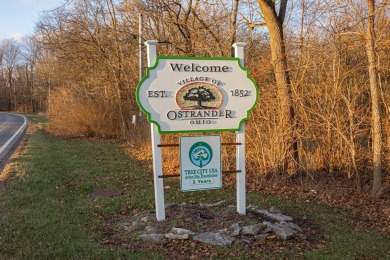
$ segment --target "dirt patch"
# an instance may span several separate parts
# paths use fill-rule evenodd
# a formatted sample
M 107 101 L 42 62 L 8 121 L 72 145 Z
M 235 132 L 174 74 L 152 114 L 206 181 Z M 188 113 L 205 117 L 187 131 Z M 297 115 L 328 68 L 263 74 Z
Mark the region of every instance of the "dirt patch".
M 104 189 L 106 190 L 99 189 L 95 189 L 91 194 L 92 197 L 112 197 L 119 196 L 124 192 L 120 190 Z
M 140 228 L 137 230 L 129 230 L 127 227 L 131 225 L 133 221 L 141 221 L 142 218 L 147 217 L 148 219 L 147 225 L 156 228 L 161 235 L 167 233 L 174 227 L 188 229 L 197 233 L 210 232 L 215 232 L 227 228 L 236 223 L 240 223 L 240 226 L 262 223 L 264 221 L 275 222 L 258 214 L 250 212 L 243 216 L 236 213 L 235 207 L 231 206 L 224 206 L 212 208 L 201 208 L 197 205 L 175 205 L 166 210 L 166 221 L 157 221 L 154 212 L 148 211 L 141 212 L 134 216 L 125 215 L 127 214 L 102 217 L 104 225 L 99 228 L 103 235 L 102 243 L 114 249 L 123 248 L 130 249 L 136 252 L 151 252 L 163 254 L 166 258 L 177 259 L 193 259 L 219 257 L 233 257 L 237 256 L 246 257 L 264 257 L 264 254 L 270 253 L 281 252 L 281 253 L 294 250 L 298 256 L 304 250 L 310 248 L 319 248 L 325 245 L 327 239 L 323 230 L 319 227 L 314 225 L 308 220 L 294 217 L 294 223 L 300 226 L 304 232 L 296 234 L 293 238 L 286 240 L 281 239 L 272 233 L 264 240 L 255 240 L 251 237 L 240 235 L 231 246 L 221 247 L 206 244 L 191 240 L 173 240 L 165 238 L 160 243 L 141 241 L 138 236 L 145 233 L 145 228 Z

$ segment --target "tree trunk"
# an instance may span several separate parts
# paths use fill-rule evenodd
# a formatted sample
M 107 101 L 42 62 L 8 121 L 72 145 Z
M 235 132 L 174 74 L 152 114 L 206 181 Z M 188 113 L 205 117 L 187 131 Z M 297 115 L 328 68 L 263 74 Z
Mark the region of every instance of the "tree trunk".
M 232 45 L 236 42 L 237 24 L 237 18 L 238 10 L 239 0 L 234 0 L 233 8 L 232 13 L 231 30 L 231 45 Z M 234 53 L 235 53 L 234 47 L 231 47 L 231 56 L 234 57 Z
M 287 0 L 281 0 L 279 15 L 277 15 L 274 2 L 266 0 L 258 0 L 258 2 L 265 20 L 269 33 L 270 37 L 271 57 L 278 91 L 280 124 L 279 122 L 279 132 L 283 137 L 284 147 L 282 153 L 286 155 L 284 159 L 284 171 L 287 169 L 288 174 L 294 174 L 298 172 L 298 165 L 299 161 L 298 152 L 298 147 L 296 135 L 296 131 L 295 114 L 293 105 L 291 85 L 288 69 L 285 45 L 283 31 L 283 24 Z
M 371 196 L 376 197 L 380 197 L 382 192 L 382 138 L 383 134 L 382 132 L 379 99 L 378 71 L 377 66 L 377 59 L 376 55 L 375 46 L 376 37 L 374 28 L 375 16 L 375 0 L 367 0 L 368 8 L 368 24 L 366 36 L 366 50 L 368 61 L 368 67 L 370 87 L 371 98 L 372 122 L 372 140 L 373 162 L 373 184 L 371 192 Z

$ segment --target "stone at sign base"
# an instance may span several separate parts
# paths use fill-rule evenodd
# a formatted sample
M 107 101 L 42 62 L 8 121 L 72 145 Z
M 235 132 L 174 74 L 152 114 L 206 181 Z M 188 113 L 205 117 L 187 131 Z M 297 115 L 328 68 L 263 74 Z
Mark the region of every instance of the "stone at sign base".
M 180 234 L 169 233 L 165 234 L 165 237 L 170 239 L 179 240 L 185 240 L 189 239 L 189 235 L 187 234 Z
M 244 226 L 242 228 L 242 234 L 245 235 L 251 235 L 256 236 L 262 230 L 266 228 L 266 225 L 261 223 L 259 223 L 254 225 Z
M 289 216 L 279 213 L 275 214 L 263 209 L 256 209 L 258 208 L 251 206 L 253 207 L 248 207 L 248 210 L 252 212 L 260 214 L 268 218 L 270 218 L 277 221 L 293 221 L 293 218 Z
M 228 230 L 228 231 L 231 237 L 232 236 L 239 236 L 241 229 L 240 225 L 238 223 L 234 223 L 236 224 L 231 225 Z
M 171 231 L 173 234 L 184 235 L 195 235 L 195 231 L 194 233 L 193 231 L 181 228 L 177 228 L 173 227 L 171 230 Z
M 161 241 L 164 236 L 163 234 L 143 234 L 139 236 L 142 241 L 150 241 L 157 242 L 161 242 Z
M 297 225 L 291 222 L 286 222 L 282 221 L 281 224 L 285 226 L 289 227 L 289 228 L 299 232 L 303 232 L 303 230 Z
M 288 227 L 283 225 L 279 223 L 272 224 L 272 223 L 266 221 L 262 222 L 270 228 L 271 228 L 274 233 L 279 237 L 285 240 L 292 238 L 296 232 Z
M 150 226 L 146 226 L 145 229 L 145 231 L 149 234 L 154 234 L 158 233 L 158 230 L 154 227 Z
M 214 245 L 224 246 L 231 245 L 234 241 L 234 239 L 226 235 L 219 233 L 206 232 L 195 236 L 192 238 L 197 241 Z

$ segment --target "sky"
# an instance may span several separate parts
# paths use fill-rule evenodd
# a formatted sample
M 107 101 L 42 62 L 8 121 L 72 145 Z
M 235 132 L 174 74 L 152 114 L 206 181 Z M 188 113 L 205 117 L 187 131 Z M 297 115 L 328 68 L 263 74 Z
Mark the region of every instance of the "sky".
M 64 0 L 0 0 L 0 40 L 7 38 L 13 38 L 19 40 L 24 36 L 33 34 L 35 25 L 38 21 L 39 17 L 41 16 L 43 11 L 51 10 L 59 6 L 66 1 Z

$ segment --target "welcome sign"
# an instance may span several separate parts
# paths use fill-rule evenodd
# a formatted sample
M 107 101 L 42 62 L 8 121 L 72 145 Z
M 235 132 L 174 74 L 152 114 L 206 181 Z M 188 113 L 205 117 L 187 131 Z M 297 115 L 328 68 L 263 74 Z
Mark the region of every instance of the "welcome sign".
M 238 58 L 177 57 L 157 57 L 155 65 L 147 69 L 147 75 L 138 83 L 136 96 L 138 105 L 147 115 L 149 122 L 156 124 L 160 133 L 214 131 L 224 131 L 239 130 L 242 122 L 248 119 L 248 113 L 256 104 L 258 92 L 257 87 L 253 80 L 248 77 L 248 71 L 241 66 Z

